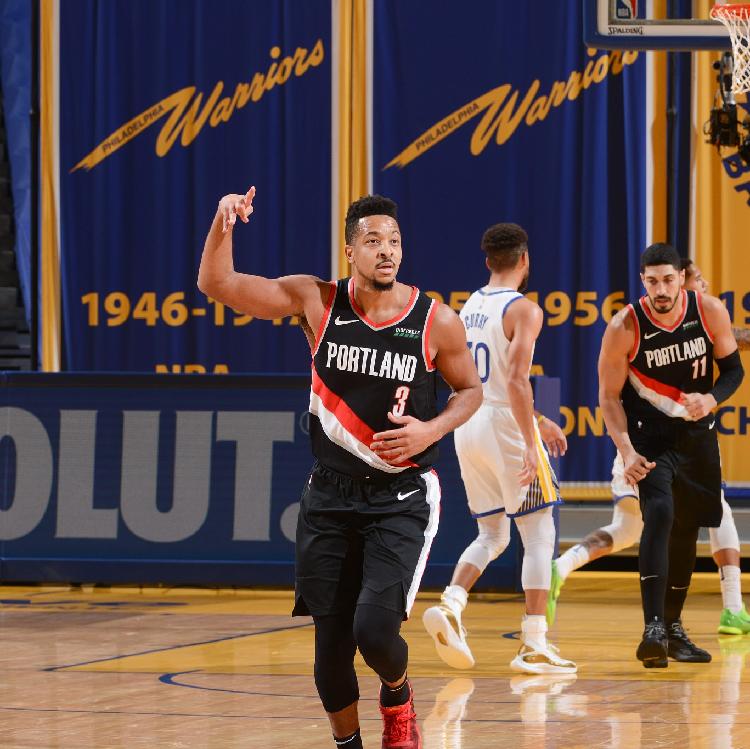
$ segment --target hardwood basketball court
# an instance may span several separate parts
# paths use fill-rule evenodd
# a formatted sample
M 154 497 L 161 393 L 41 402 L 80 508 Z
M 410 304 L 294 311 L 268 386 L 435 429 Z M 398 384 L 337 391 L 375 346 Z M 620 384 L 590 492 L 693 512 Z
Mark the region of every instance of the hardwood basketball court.
M 308 749 L 331 746 L 330 733 L 313 684 L 312 626 L 309 619 L 291 619 L 291 591 L 174 589 L 25 587 L 0 587 L 0 630 L 2 634 L 0 705 L 2 749 L 55 749 L 159 747 Z M 404 632 L 410 646 L 410 672 L 425 749 L 472 749 L 476 747 L 645 749 L 655 747 L 722 749 L 750 747 L 747 656 L 750 651 L 750 637 L 716 635 L 721 602 L 716 574 L 697 574 L 685 610 L 685 624 L 691 637 L 715 657 L 710 665 L 670 663 L 669 669 L 646 671 L 633 656 L 642 628 L 637 576 L 633 573 L 574 573 L 563 590 L 551 638 L 579 667 L 578 677 L 538 677 L 514 673 L 507 667 L 518 646 L 517 631 L 523 606 L 521 596 L 506 594 L 473 596 L 464 619 L 478 664 L 470 671 L 454 671 L 441 664 L 421 624 L 421 611 L 437 599 L 437 593 L 421 594 Z M 363 739 L 366 747 L 381 746 L 376 680 L 359 658 Z

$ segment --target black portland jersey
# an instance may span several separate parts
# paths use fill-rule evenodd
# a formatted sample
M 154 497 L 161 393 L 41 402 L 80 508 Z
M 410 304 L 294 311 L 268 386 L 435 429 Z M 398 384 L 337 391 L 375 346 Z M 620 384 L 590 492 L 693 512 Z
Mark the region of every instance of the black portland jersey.
M 354 301 L 354 279 L 343 279 L 333 286 L 313 351 L 312 380 L 310 402 L 310 432 L 314 456 L 324 465 L 355 477 L 396 475 L 406 470 L 430 466 L 438 456 L 436 444 L 399 465 L 390 465 L 370 449 L 373 434 L 398 427 L 386 417 L 389 411 L 399 415 L 410 415 L 424 422 L 436 416 L 436 389 L 435 368 L 429 354 L 428 339 L 437 304 L 414 286 L 406 308 L 394 318 L 379 324 L 370 320 Z
M 628 307 L 635 329 L 635 343 L 629 357 L 630 364 L 628 378 L 622 393 L 623 406 L 629 419 L 678 418 L 692 420 L 679 400 L 682 393 L 706 393 L 713 387 L 713 338 L 703 315 L 701 296 L 695 292 L 682 290 L 683 316 L 671 327 L 662 326 L 654 317 L 646 296 Z

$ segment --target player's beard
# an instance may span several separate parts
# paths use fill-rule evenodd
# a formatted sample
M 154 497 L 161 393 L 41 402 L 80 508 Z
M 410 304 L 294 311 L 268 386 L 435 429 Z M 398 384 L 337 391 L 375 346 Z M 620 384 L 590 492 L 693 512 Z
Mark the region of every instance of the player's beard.
M 395 280 L 388 282 L 384 283 L 373 279 L 371 282 L 374 290 L 380 292 L 384 292 L 392 290 L 395 284 Z
M 680 296 L 680 292 L 678 291 L 674 298 L 664 297 L 648 297 L 652 307 L 657 314 L 665 314 L 671 312 Z M 668 302 L 670 306 L 659 306 L 667 304 Z
M 528 269 L 518 288 L 519 293 L 524 293 L 527 291 L 528 287 L 529 275 Z

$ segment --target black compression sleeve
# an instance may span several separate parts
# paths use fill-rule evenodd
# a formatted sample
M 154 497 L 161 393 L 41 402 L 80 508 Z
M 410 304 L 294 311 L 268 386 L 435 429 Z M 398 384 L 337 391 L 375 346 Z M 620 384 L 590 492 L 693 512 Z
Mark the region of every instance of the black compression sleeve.
M 744 371 L 738 349 L 725 357 L 715 360 L 719 370 L 719 376 L 714 384 L 713 388 L 709 391 L 714 397 L 718 405 L 728 399 L 739 387 L 742 382 L 744 375 Z

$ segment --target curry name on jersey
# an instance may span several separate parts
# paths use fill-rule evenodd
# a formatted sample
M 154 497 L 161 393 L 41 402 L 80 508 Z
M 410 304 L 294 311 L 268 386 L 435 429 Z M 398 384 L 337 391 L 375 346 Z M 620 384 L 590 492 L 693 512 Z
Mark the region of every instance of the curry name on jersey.
M 389 464 L 370 449 L 373 434 L 398 427 L 386 417 L 389 412 L 398 415 L 409 415 L 425 422 L 436 415 L 436 389 L 435 368 L 429 353 L 429 335 L 437 303 L 413 286 L 407 306 L 396 317 L 382 323 L 374 323 L 356 304 L 353 279 L 342 279 L 332 289 L 314 346 L 310 403 L 310 432 L 314 454 L 321 463 L 335 470 L 359 478 L 401 473 L 406 470 L 429 467 L 437 457 L 436 444 L 399 465 Z
M 483 387 L 483 403 L 497 406 L 509 406 L 510 402 L 507 392 L 508 368 L 508 351 L 510 343 L 505 334 L 503 327 L 503 318 L 510 305 L 524 296 L 516 290 L 510 288 L 486 286 L 474 292 L 467 301 L 461 311 L 460 317 L 466 329 L 467 342 L 473 356 Z
M 645 295 L 636 303 L 628 306 L 628 312 L 633 322 L 635 333 L 634 347 L 629 356 L 628 378 L 622 393 L 622 402 L 629 419 L 676 418 L 692 420 L 679 397 L 684 393 L 708 393 L 713 385 L 713 337 L 705 321 L 700 294 L 694 291 L 681 290 L 682 316 L 673 326 L 667 327 L 656 319 Z

